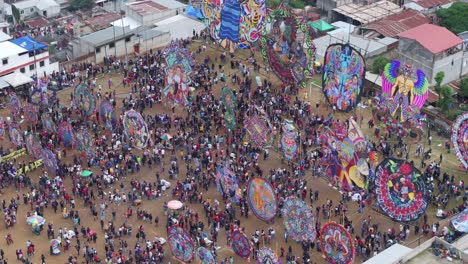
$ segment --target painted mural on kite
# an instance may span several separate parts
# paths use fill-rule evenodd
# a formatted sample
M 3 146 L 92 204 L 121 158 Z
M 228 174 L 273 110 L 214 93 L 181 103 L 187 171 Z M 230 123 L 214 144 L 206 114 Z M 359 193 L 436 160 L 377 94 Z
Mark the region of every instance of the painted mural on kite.
M 76 142 L 75 135 L 73 128 L 69 122 L 65 121 L 64 121 L 59 124 L 58 131 L 58 136 L 60 140 L 64 145 L 64 146 L 68 148 L 72 148 L 76 146 Z
M 246 188 L 247 190 L 247 200 L 249 205 L 253 212 L 259 219 L 264 221 L 268 221 L 274 218 L 276 214 L 278 209 L 278 205 L 276 196 L 273 188 L 270 183 L 265 180 L 261 178 L 256 177 L 251 179 L 248 183 Z
M 15 93 L 10 93 L 9 96 L 8 109 L 9 107 L 10 112 L 13 117 L 17 117 L 21 110 L 22 106 L 21 100 L 19 99 Z
M 76 136 L 77 146 L 77 150 L 81 152 L 85 157 L 91 158 L 95 156 L 96 155 L 93 142 L 93 139 L 91 135 L 88 131 L 87 129 L 81 129 L 77 131 Z
M 209 250 L 204 247 L 199 247 L 196 251 L 196 255 L 199 260 L 200 260 L 202 264 L 215 264 L 217 263 L 215 258 L 210 250 Z
M 182 228 L 178 226 L 172 226 L 168 228 L 167 240 L 173 255 L 177 259 L 181 261 L 186 263 L 191 262 L 195 254 L 195 246 L 193 241 L 189 234 Z
M 38 113 L 36 106 L 30 103 L 26 103 L 23 108 L 24 116 L 26 121 L 31 124 L 36 124 L 38 121 Z
M 226 127 L 228 127 L 232 132 L 236 127 L 236 116 L 237 102 L 236 97 L 234 94 L 233 90 L 227 86 L 226 85 L 223 89 L 221 94 L 220 99 L 223 104 L 225 111 L 223 114 Z
M 426 210 L 428 205 L 427 198 L 429 194 L 427 189 L 421 172 L 412 165 L 406 161 L 392 158 L 387 158 L 380 163 L 376 168 L 374 180 L 377 202 L 381 209 L 391 218 L 397 221 L 404 222 L 412 221 L 418 219 Z
M 244 118 L 244 122 L 247 136 L 249 140 L 257 145 L 257 147 L 261 149 L 270 147 L 274 140 L 273 135 L 273 129 L 268 117 L 264 110 L 257 106 L 252 106 L 246 113 Z
M 322 251 L 325 258 L 328 263 L 341 264 L 352 264 L 354 260 L 355 254 L 355 248 L 352 236 L 343 226 L 337 223 L 333 222 L 329 222 L 322 226 L 320 233 L 320 246 Z
M 464 169 L 468 169 L 468 112 L 458 116 L 456 120 L 453 122 L 452 129 L 452 133 L 451 138 L 455 154 L 461 163 Z
M 106 129 L 111 130 L 109 131 L 114 131 L 117 125 L 117 118 L 115 112 L 111 103 L 109 100 L 105 100 L 101 102 L 99 109 L 100 118 L 105 125 Z
M 382 94 L 386 101 L 385 105 L 391 116 L 398 119 L 402 123 L 413 119 L 414 115 L 419 113 L 419 109 L 423 106 L 428 96 L 429 87 L 429 83 L 424 72 L 417 68 L 415 76 L 413 66 L 406 63 L 400 73 L 400 61 L 395 60 L 386 65 L 382 74 Z
M 232 202 L 238 203 L 242 196 L 242 191 L 239 186 L 237 178 L 235 174 L 228 166 L 229 165 L 223 166 L 217 165 L 217 171 L 215 176 L 215 180 L 218 190 L 222 195 L 226 195 L 226 197 L 230 198 Z
M 14 122 L 11 122 L 9 126 L 9 133 L 10 141 L 17 147 L 23 146 L 24 142 L 24 141 L 21 128 L 18 123 Z
M 74 101 L 73 101 L 75 106 L 84 111 L 84 112 L 88 117 L 92 115 L 96 110 L 96 98 L 94 94 L 90 88 L 85 84 L 81 84 L 77 85 L 74 90 Z
M 40 159 L 42 154 L 42 146 L 40 142 L 38 137 L 36 136 L 31 132 L 27 132 L 27 133 L 25 136 L 25 142 L 26 148 L 29 154 L 35 159 Z
M 279 258 L 275 252 L 270 248 L 265 247 L 260 249 L 259 249 L 257 253 L 257 264 L 280 264 L 282 263 L 281 258 Z
M 240 31 L 238 47 L 245 49 L 250 47 L 252 43 L 254 43 L 260 39 L 261 35 L 261 31 L 264 24 L 267 12 L 266 9 L 265 0 L 246 0 L 241 3 L 240 29 Z
M 56 133 L 57 131 L 57 127 L 50 114 L 48 113 L 43 113 L 41 116 L 42 126 L 43 124 L 43 129 L 47 131 L 49 133 Z
M 124 133 L 127 138 L 134 142 L 134 146 L 138 148 L 138 149 L 142 149 L 146 147 L 149 140 L 149 131 L 146 123 L 143 118 L 139 113 L 132 109 L 126 112 L 123 119 L 123 123 Z
M 283 5 L 269 12 L 266 18 L 265 24 L 262 29 L 261 46 L 262 44 L 262 54 L 264 59 L 283 82 L 295 86 L 304 87 L 307 79 L 313 76 L 314 72 L 315 52 L 315 47 L 312 40 L 306 25 L 301 19 L 291 14 Z
M 178 104 L 185 106 L 190 104 L 189 96 L 190 96 L 191 89 L 189 86 L 191 82 L 190 76 L 194 62 L 191 52 L 184 48 L 182 48 L 177 45 L 172 45 L 164 50 L 163 55 L 166 61 L 166 72 L 164 93 L 166 97 Z
M 57 159 L 55 155 L 50 149 L 44 148 L 43 148 L 41 152 L 41 157 L 43 161 L 44 166 L 47 168 L 50 173 L 54 174 L 57 172 L 58 168 L 58 164 Z
M 243 258 L 248 258 L 250 255 L 252 250 L 252 246 L 250 241 L 249 240 L 246 235 L 238 230 L 234 230 L 231 235 L 232 247 L 233 251 L 239 256 Z
M 3 117 L 1 115 L 0 118 L 0 140 L 3 140 L 5 133 L 5 122 Z
M 282 128 L 283 133 L 280 142 L 281 149 L 285 158 L 288 160 L 292 160 L 293 159 L 297 156 L 298 152 L 298 144 L 297 140 L 298 134 L 297 130 L 291 120 L 285 120 L 285 121 Z
M 211 37 L 217 42 L 221 41 L 220 40 L 221 17 L 221 13 L 222 7 L 224 0 L 203 0 L 203 2 L 201 10 L 204 17 L 205 24 Z
M 329 104 L 334 105 L 338 111 L 348 111 L 357 106 L 361 99 L 365 77 L 365 64 L 363 56 L 358 51 L 346 44 L 331 44 L 327 49 L 324 58 L 324 73 L 322 76 L 322 84 L 325 97 Z
M 298 242 L 303 241 L 308 241 L 313 242 L 317 235 L 315 227 L 315 219 L 312 213 L 312 209 L 303 201 L 297 198 L 293 197 L 288 197 L 284 202 L 282 210 L 283 221 L 285 228 L 287 234 L 294 240 Z

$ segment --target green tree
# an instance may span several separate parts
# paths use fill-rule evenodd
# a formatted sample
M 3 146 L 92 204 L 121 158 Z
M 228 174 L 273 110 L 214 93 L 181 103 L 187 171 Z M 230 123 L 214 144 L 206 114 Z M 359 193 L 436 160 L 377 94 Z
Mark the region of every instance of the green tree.
M 445 73 L 443 72 L 438 72 L 434 78 L 436 82 L 435 89 L 435 90 L 439 95 L 440 97 L 440 94 L 441 84 L 445 76 Z
M 372 73 L 377 74 L 381 74 L 384 69 L 385 65 L 389 63 L 390 61 L 389 59 L 383 56 L 379 56 L 373 61 L 372 68 Z
M 465 78 L 461 80 L 460 89 L 459 94 L 462 99 L 464 99 L 468 98 L 468 78 Z
M 74 11 L 75 10 L 88 10 L 92 9 L 95 5 L 95 0 L 70 0 L 70 10 Z
M 453 92 L 452 88 L 449 86 L 448 86 L 445 85 L 440 88 L 439 98 L 437 102 L 437 106 L 440 108 L 443 113 L 448 113 L 451 111 L 449 111 L 451 107 L 452 103 L 454 103 Z
M 289 2 L 288 7 L 296 9 L 303 9 L 305 6 L 305 4 L 303 0 L 289 0 Z
M 454 33 L 457 34 L 468 30 L 468 21 L 467 17 L 468 11 L 468 3 L 456 2 L 446 9 L 439 9 L 436 14 L 441 20 L 440 25 L 447 28 Z
M 15 24 L 16 24 L 20 23 L 21 19 L 21 17 L 19 9 L 13 4 L 11 5 L 12 13 L 14 20 Z

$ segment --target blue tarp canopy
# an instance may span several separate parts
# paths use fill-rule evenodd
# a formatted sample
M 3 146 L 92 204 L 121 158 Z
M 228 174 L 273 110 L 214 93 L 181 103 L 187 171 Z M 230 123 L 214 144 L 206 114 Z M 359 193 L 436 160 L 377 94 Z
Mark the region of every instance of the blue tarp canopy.
M 48 47 L 46 46 L 48 45 L 39 42 L 32 38 L 28 36 L 26 36 L 15 39 L 9 41 L 29 51 L 30 52 L 32 52 L 36 50 L 40 50 Z
M 196 9 L 192 6 L 191 5 L 187 5 L 186 8 L 186 12 L 187 16 L 190 16 L 195 18 L 200 19 L 204 18 L 203 14 L 202 14 L 200 9 Z

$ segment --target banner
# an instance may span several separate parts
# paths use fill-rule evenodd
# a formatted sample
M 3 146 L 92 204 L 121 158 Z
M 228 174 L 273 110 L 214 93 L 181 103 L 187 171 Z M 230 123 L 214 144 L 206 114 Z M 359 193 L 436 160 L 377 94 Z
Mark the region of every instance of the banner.
M 15 159 L 26 154 L 26 150 L 27 149 L 23 148 L 16 151 L 12 152 L 5 156 L 1 157 L 0 158 L 0 163 L 7 162 L 7 161 Z
M 41 159 L 38 160 L 30 163 L 24 167 L 25 168 L 24 173 L 27 173 L 32 171 L 42 166 L 43 164 L 43 160 Z M 18 170 L 17 174 L 19 175 L 23 174 L 23 166 L 22 168 L 21 166 Z

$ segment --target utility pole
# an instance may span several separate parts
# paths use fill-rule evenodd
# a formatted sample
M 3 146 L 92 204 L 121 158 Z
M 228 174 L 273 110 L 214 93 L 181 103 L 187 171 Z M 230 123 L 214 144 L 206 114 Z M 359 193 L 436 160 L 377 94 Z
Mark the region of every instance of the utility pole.
M 125 55 L 125 62 L 126 60 L 125 67 L 129 66 L 128 65 L 128 59 L 127 44 L 125 32 L 125 27 L 124 23 L 123 16 L 125 13 L 125 11 L 121 10 L 120 9 L 120 13 L 121 19 L 122 27 L 124 39 Z

